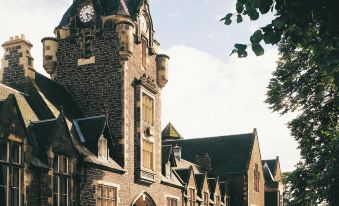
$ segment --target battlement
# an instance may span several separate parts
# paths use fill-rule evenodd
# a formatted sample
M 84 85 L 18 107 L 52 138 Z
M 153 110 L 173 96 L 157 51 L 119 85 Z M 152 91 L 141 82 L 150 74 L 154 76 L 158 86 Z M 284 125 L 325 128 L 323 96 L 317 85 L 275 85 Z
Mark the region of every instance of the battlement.
M 8 41 L 4 42 L 2 45 L 5 49 L 8 48 L 18 45 L 22 45 L 23 44 L 29 47 L 29 48 L 33 47 L 32 43 L 31 43 L 27 40 L 26 39 L 24 34 L 22 34 L 19 36 L 10 37 Z

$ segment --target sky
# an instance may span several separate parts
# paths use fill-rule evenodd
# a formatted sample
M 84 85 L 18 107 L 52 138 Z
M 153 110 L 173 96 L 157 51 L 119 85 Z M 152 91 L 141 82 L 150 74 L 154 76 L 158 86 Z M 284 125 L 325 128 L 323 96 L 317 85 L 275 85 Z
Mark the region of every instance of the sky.
M 272 73 L 275 69 L 278 52 L 276 47 L 265 46 L 265 56 L 257 57 L 251 53 L 248 58 L 242 59 L 229 55 L 235 43 L 248 43 L 250 34 L 262 26 L 271 21 L 273 15 L 263 16 L 260 21 L 252 21 L 245 19 L 244 23 L 227 26 L 218 21 L 227 13 L 235 11 L 235 0 L 150 0 L 151 13 L 156 33 L 156 38 L 161 44 L 161 52 L 170 55 L 169 82 L 162 92 L 162 120 L 163 128 L 170 121 L 185 138 L 194 138 L 249 133 L 257 127 L 260 144 L 262 159 L 274 159 L 276 155 L 280 157 L 282 171 L 291 171 L 300 158 L 296 143 L 286 125 L 296 114 L 290 114 L 282 116 L 269 110 L 269 105 L 265 103 L 267 88 Z M 35 60 L 34 65 L 36 70 L 45 74 L 42 67 L 42 49 L 41 38 L 49 36 L 54 36 L 53 31 L 60 21 L 63 14 L 71 4 L 73 0 L 0 0 L 0 43 L 5 42 L 12 36 L 23 34 L 34 46 L 31 51 Z M 0 49 L 0 56 L 3 56 L 4 49 Z

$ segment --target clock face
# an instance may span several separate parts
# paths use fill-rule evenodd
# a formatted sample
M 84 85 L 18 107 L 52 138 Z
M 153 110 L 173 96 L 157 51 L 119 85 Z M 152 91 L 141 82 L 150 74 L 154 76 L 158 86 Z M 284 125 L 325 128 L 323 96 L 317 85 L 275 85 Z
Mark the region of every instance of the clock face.
M 140 18 L 140 24 L 141 30 L 143 33 L 147 33 L 148 29 L 148 26 L 147 21 L 144 15 L 143 14 Z
M 80 9 L 79 16 L 80 21 L 84 23 L 87 23 L 93 19 L 94 15 L 94 9 L 92 4 L 87 4 L 85 5 Z

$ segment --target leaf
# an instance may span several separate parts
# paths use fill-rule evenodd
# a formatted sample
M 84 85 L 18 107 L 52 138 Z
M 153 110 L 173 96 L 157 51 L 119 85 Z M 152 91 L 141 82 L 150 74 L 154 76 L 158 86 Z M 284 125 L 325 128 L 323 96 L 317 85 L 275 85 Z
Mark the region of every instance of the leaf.
M 254 44 L 252 44 L 252 48 L 253 52 L 257 55 L 255 56 L 260 56 L 264 54 L 264 50 L 262 46 L 260 44 L 256 43 Z
M 242 3 L 238 2 L 236 4 L 236 9 L 237 13 L 242 13 L 244 9 L 244 5 Z
M 255 9 L 251 11 L 250 10 L 248 14 L 249 14 L 251 20 L 257 20 L 259 18 L 259 14 L 257 10 Z
M 226 25 L 230 25 L 232 22 L 232 20 L 230 19 L 226 19 L 224 23 Z
M 259 8 L 259 10 L 261 14 L 265 14 L 269 12 L 271 8 L 272 6 L 273 8 L 273 1 L 271 0 L 262 0 L 261 4 Z
M 239 50 L 246 50 L 247 49 L 247 45 L 245 44 L 235 44 L 234 47 Z
M 237 16 L 237 23 L 241 23 L 243 20 L 242 16 L 239 14 Z
M 255 32 L 254 33 L 251 37 L 250 39 L 251 43 L 259 43 L 263 38 L 263 34 L 261 30 L 258 30 Z
M 282 29 L 286 23 L 286 19 L 283 17 L 281 16 L 272 21 L 272 23 L 274 26 L 275 27 L 279 29 Z
M 219 21 L 224 21 L 225 26 L 226 25 L 230 25 L 232 22 L 231 18 L 233 15 L 234 14 L 230 13 L 228 14 Z
M 277 43 L 281 40 L 281 35 L 277 34 L 273 29 L 271 30 L 267 30 L 264 34 L 264 42 L 267 44 L 271 44 L 273 45 Z

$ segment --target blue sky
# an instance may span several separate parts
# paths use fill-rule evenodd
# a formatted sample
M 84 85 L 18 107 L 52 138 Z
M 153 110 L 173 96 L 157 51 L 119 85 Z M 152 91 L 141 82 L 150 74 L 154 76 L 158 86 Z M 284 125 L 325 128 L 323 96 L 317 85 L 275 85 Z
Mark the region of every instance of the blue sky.
M 283 117 L 268 110 L 268 105 L 264 103 L 267 85 L 275 68 L 278 55 L 276 47 L 266 47 L 266 54 L 261 57 L 256 57 L 251 53 L 247 59 L 239 59 L 234 56 L 230 57 L 229 54 L 236 42 L 248 43 L 250 34 L 270 20 L 272 16 L 267 16 L 257 22 L 251 22 L 246 18 L 243 24 L 227 26 L 218 21 L 221 17 L 235 8 L 235 0 L 150 0 L 152 16 L 157 39 L 161 44 L 161 52 L 169 54 L 171 58 L 170 65 L 170 79 L 162 94 L 163 102 L 162 118 L 164 127 L 170 120 L 186 138 L 213 136 L 253 132 L 253 127 L 258 129 L 262 158 L 266 159 L 280 156 L 283 171 L 292 170 L 299 157 L 296 143 L 291 136 L 285 124 L 296 115 L 292 114 Z M 54 28 L 59 22 L 63 14 L 71 4 L 72 0 L 35 0 L 34 2 L 25 0 L 0 0 L 0 43 L 4 42 L 11 36 L 25 34 L 27 39 L 33 43 L 32 53 L 35 60 L 35 69 L 44 73 L 41 62 L 42 50 L 40 40 L 44 37 L 53 35 Z M 3 57 L 3 50 L 0 50 L 0 56 Z

